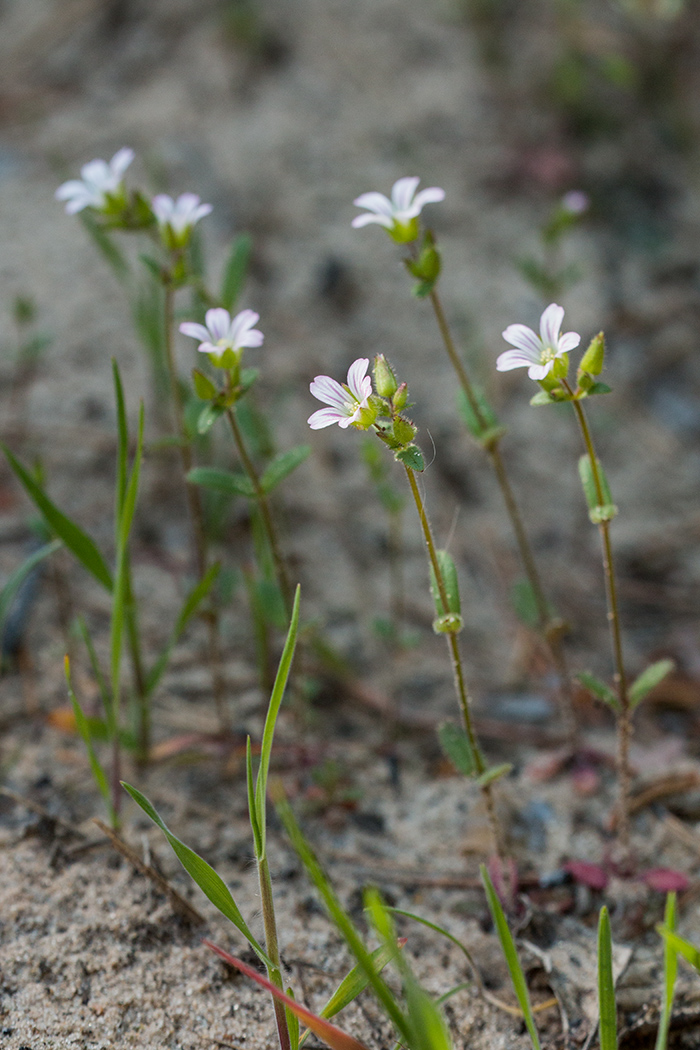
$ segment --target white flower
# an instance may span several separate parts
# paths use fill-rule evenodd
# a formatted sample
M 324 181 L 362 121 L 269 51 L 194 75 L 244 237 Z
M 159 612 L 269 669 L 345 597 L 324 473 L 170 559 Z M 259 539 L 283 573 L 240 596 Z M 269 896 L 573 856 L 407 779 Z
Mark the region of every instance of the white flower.
M 445 191 L 437 187 L 428 188 L 416 193 L 420 179 L 416 177 L 404 177 L 395 183 L 391 192 L 391 200 L 379 192 L 371 192 L 363 194 L 353 201 L 356 206 L 368 209 L 364 214 L 357 215 L 352 222 L 353 228 L 360 228 L 369 224 L 376 223 L 386 228 L 393 237 L 400 242 L 415 240 L 418 234 L 417 218 L 425 204 L 439 202 L 445 199 Z
M 236 354 L 245 347 L 258 347 L 262 345 L 264 337 L 262 332 L 254 328 L 259 319 L 259 314 L 251 310 L 244 310 L 232 318 L 228 311 L 222 308 L 214 308 L 207 311 L 205 317 L 206 326 L 192 322 L 183 322 L 179 328 L 180 332 L 187 336 L 200 340 L 198 351 L 212 355 L 212 363 L 218 364 L 224 353 L 229 350 Z
M 499 371 L 505 371 L 520 367 L 528 367 L 529 378 L 538 381 L 544 379 L 554 367 L 554 362 L 578 346 L 580 342 L 580 335 L 572 332 L 561 335 L 561 327 L 564 315 L 564 309 L 556 304 L 550 304 L 541 315 L 539 337 L 533 330 L 522 324 L 512 324 L 502 333 L 505 340 L 516 348 L 505 352 L 498 357 L 496 366 Z
M 313 429 L 320 429 L 336 423 L 344 429 L 359 421 L 361 412 L 369 407 L 368 400 L 372 393 L 372 379 L 366 374 L 369 366 L 369 358 L 356 359 L 348 370 L 347 384 L 342 384 L 328 376 L 317 376 L 310 385 L 310 390 L 313 396 L 330 407 L 318 410 L 309 417 L 308 424 Z
M 585 192 L 577 190 L 573 190 L 566 193 L 561 200 L 561 207 L 569 214 L 573 216 L 583 215 L 590 208 L 590 199 Z
M 188 240 L 191 229 L 200 219 L 211 213 L 213 205 L 201 203 L 199 196 L 193 193 L 183 193 L 175 200 L 166 194 L 160 194 L 154 197 L 151 203 L 151 207 L 165 240 L 172 240 L 174 246 L 181 246 Z
M 81 180 L 70 180 L 62 184 L 56 191 L 55 196 L 58 200 L 67 202 L 65 211 L 69 214 L 74 214 L 89 206 L 102 211 L 108 204 L 110 198 L 118 197 L 123 185 L 123 174 L 134 159 L 134 151 L 126 147 L 121 149 L 114 155 L 109 163 L 100 159 L 93 160 L 81 167 Z

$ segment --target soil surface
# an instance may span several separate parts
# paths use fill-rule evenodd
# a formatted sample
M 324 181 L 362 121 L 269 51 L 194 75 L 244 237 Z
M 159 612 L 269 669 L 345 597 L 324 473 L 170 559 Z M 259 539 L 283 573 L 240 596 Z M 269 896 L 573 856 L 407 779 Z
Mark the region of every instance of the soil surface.
M 465 624 L 461 643 L 487 757 L 515 768 L 497 787 L 498 808 L 517 864 L 522 893 L 514 920 L 536 1003 L 552 1003 L 539 1014 L 544 1046 L 583 1047 L 595 1031 L 595 922 L 602 902 L 613 911 L 622 1047 L 653 1047 L 661 989 L 663 886 L 649 870 L 681 872 L 680 931 L 700 944 L 699 550 L 700 416 L 697 98 L 700 45 L 696 4 L 674 19 L 635 20 L 619 6 L 589 3 L 565 25 L 551 3 L 475 5 L 455 0 L 227 0 L 4 0 L 0 7 L 0 221 L 3 233 L 0 422 L 4 442 L 26 463 L 40 461 L 51 497 L 110 551 L 116 442 L 110 357 L 121 365 L 131 421 L 144 397 L 148 450 L 131 552 L 149 661 L 164 643 L 189 580 L 187 515 L 176 456 L 161 444 L 164 414 L 125 294 L 81 226 L 54 199 L 55 188 L 87 162 L 130 145 L 138 155 L 128 179 L 167 192 L 195 191 L 215 209 L 201 227 L 211 273 L 218 278 L 233 235 L 248 231 L 255 247 L 242 305 L 259 311 L 265 336 L 255 402 L 271 419 L 278 449 L 308 441 L 312 455 L 278 491 L 284 548 L 302 588 L 303 613 L 352 668 L 342 681 L 316 669 L 310 702 L 297 695 L 281 714 L 273 762 L 342 900 L 362 926 L 362 886 L 375 883 L 391 903 L 443 925 L 469 948 L 488 994 L 514 1002 L 477 873 L 492 846 L 478 794 L 439 754 L 437 725 L 458 717 L 444 642 L 433 634 L 422 535 L 407 503 L 403 526 L 403 645 L 390 645 L 373 622 L 391 615 L 389 524 L 361 454 L 363 436 L 334 428 L 310 434 L 308 382 L 318 372 L 342 377 L 354 358 L 384 352 L 408 384 L 428 468 L 420 481 L 436 534 L 459 566 Z M 169 898 L 116 852 L 91 818 L 105 816 L 84 749 L 67 716 L 63 655 L 70 651 L 77 694 L 92 711 L 99 694 L 73 620 L 82 614 L 104 659 L 108 650 L 109 596 L 61 550 L 34 580 L 0 686 L 0 868 L 0 1048 L 269 1048 L 275 1037 L 269 1000 L 200 945 L 203 934 L 250 960 L 248 947 L 192 884 L 156 828 L 126 802 L 123 838 L 202 914 L 201 924 L 178 914 Z M 489 464 L 458 421 L 453 376 L 428 302 L 412 298 L 400 251 L 378 228 L 351 230 L 354 197 L 409 174 L 445 188 L 446 200 L 426 214 L 444 250 L 440 290 L 461 351 L 509 428 L 503 448 L 551 600 L 570 627 L 566 649 L 572 668 L 611 677 L 599 536 L 588 520 L 576 468 L 580 439 L 567 406 L 533 409 L 525 372 L 495 373 L 503 328 L 516 321 L 535 325 L 546 302 L 524 280 L 518 262 L 542 254 L 539 232 L 564 191 L 584 189 L 592 210 L 564 241 L 560 266 L 578 266 L 580 280 L 558 297 L 583 342 L 606 330 L 610 395 L 590 403 L 592 424 L 620 514 L 612 526 L 630 673 L 669 655 L 677 668 L 636 716 L 632 877 L 615 866 L 615 740 L 611 718 L 581 689 L 576 695 L 583 747 L 568 757 L 547 653 L 513 613 L 509 595 L 519 572 L 512 536 Z M 230 734 L 219 734 L 199 622 L 180 641 L 154 701 L 155 763 L 123 772 L 150 798 L 173 831 L 217 868 L 257 933 L 260 925 L 244 773 L 245 733 L 259 741 L 266 707 L 241 569 L 251 559 L 250 519 L 243 500 L 231 504 L 217 532 L 216 555 L 239 571 L 222 622 Z M 284 966 L 298 997 L 319 1009 L 352 963 L 272 814 L 270 848 Z M 455 1046 L 479 1050 L 529 1047 L 521 1022 L 481 996 L 462 952 L 440 935 L 401 919 L 406 952 L 422 982 L 437 995 L 470 980 L 445 1006 Z M 0 467 L 0 579 L 6 579 L 36 545 L 31 508 L 6 465 Z M 373 1000 L 363 994 L 339 1023 L 372 1048 L 391 1046 L 392 1033 Z M 700 983 L 682 971 L 673 1045 L 699 1045 Z M 572 104 L 566 47 L 577 47 L 591 67 L 624 70 Z M 223 466 L 235 465 L 223 431 L 207 453 Z M 17 297 L 36 303 L 36 319 L 17 326 Z M 194 366 L 191 340 L 176 346 L 183 377 Z M 597 890 L 584 870 L 568 862 L 589 862 L 608 882 Z M 46 343 L 36 360 L 18 359 L 18 345 Z

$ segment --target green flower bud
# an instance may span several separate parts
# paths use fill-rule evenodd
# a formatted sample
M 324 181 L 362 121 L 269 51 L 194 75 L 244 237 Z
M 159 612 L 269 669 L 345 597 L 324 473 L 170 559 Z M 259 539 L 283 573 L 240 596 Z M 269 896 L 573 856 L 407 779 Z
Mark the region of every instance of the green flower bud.
M 407 384 L 404 381 L 398 388 L 393 397 L 392 402 L 394 409 L 398 412 L 402 411 L 407 404 L 408 392 Z
M 393 423 L 394 438 L 400 446 L 404 446 L 412 442 L 416 435 L 417 431 L 417 427 L 407 420 L 402 417 L 398 417 Z
M 378 354 L 375 358 L 373 371 L 375 387 L 378 395 L 385 398 L 392 398 L 398 389 L 398 384 L 394 373 L 383 354 Z
M 592 375 L 599 375 L 602 371 L 604 362 L 605 344 L 604 333 L 601 331 L 593 338 L 580 363 L 579 368 L 579 373 L 588 373 Z

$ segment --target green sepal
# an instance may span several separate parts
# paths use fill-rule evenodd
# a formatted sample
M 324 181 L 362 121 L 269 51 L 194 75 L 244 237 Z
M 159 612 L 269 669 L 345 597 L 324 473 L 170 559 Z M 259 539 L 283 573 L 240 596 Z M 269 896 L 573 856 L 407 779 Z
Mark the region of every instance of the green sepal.
M 301 464 L 306 460 L 311 450 L 311 445 L 299 445 L 276 456 L 266 469 L 260 478 L 260 485 L 265 493 L 269 493 Z
M 475 759 L 468 736 L 464 729 L 449 722 L 444 722 L 438 728 L 438 738 L 443 751 L 458 771 L 465 776 L 473 776 L 476 766 Z
M 504 763 L 489 768 L 477 778 L 477 783 L 480 787 L 484 787 L 492 783 L 511 772 L 513 768 L 513 763 Z
M 394 439 L 397 445 L 402 447 L 408 445 L 413 442 L 417 432 L 417 427 L 408 420 L 400 416 L 393 421 L 393 433 Z
M 210 401 L 216 398 L 219 392 L 214 383 L 204 373 L 197 369 L 193 369 L 192 374 L 193 383 L 196 393 L 200 400 L 206 401 Z
M 592 693 L 595 697 L 609 706 L 617 713 L 621 713 L 621 706 L 618 698 L 612 690 L 602 681 L 590 672 L 581 672 L 574 676 L 582 685 Z
M 206 435 L 214 424 L 226 410 L 223 406 L 211 404 L 207 404 L 202 410 L 198 417 L 197 426 L 197 433 L 203 436 Z
M 444 608 L 434 568 L 430 565 L 430 579 L 431 591 L 438 617 L 443 617 L 448 614 L 461 615 L 461 605 L 457 569 L 451 556 L 446 550 L 436 550 L 437 560 L 447 602 L 447 609 Z
M 421 472 L 425 469 L 425 465 L 422 453 L 419 447 L 415 444 L 411 444 L 406 447 L 401 449 L 395 453 L 395 459 L 403 464 L 404 466 L 417 472 Z
M 197 467 L 188 472 L 186 480 L 190 483 L 233 495 L 238 495 L 250 498 L 255 498 L 256 494 L 253 484 L 246 475 L 212 467 Z
M 580 377 L 584 372 L 594 376 L 598 375 L 603 371 L 605 348 L 605 342 L 604 333 L 601 331 L 592 339 L 580 362 L 578 371 Z
M 541 390 L 530 399 L 530 406 L 538 406 L 556 403 L 563 399 L 554 397 L 548 390 Z
M 633 711 L 638 705 L 675 667 L 675 661 L 670 658 L 666 658 L 653 663 L 642 672 L 629 687 L 628 694 L 631 707 Z

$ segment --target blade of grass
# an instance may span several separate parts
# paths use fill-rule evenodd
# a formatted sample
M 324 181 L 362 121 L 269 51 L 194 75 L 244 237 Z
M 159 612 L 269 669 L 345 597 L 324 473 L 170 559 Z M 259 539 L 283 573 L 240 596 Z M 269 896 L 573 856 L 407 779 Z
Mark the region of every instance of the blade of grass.
M 64 659 L 64 667 L 67 686 L 69 695 L 73 709 L 76 725 L 85 745 L 93 777 L 98 788 L 108 808 L 110 821 L 114 822 L 114 813 L 110 797 L 110 789 L 107 776 L 97 756 L 93 746 L 89 722 L 83 711 L 72 686 L 69 657 L 66 655 Z
M 36 566 L 42 561 L 64 545 L 59 538 L 44 545 L 27 557 L 23 563 L 12 573 L 0 591 L 0 640 L 3 634 L 6 620 L 16 596 L 22 584 Z
M 598 932 L 598 977 L 599 1011 L 600 1015 L 599 1026 L 600 1050 L 617 1050 L 617 1023 L 615 993 L 612 960 L 612 944 L 608 911 L 604 905 L 600 913 Z
M 664 943 L 664 996 L 656 1043 L 655 1050 L 666 1050 L 671 1019 L 677 973 L 677 954 L 670 942 L 667 939 Z M 675 929 L 676 913 L 676 892 L 671 892 L 667 895 L 665 908 L 664 923 L 665 928 L 673 933 Z
M 480 869 L 482 881 L 485 887 L 489 907 L 506 961 L 513 985 L 534 1050 L 542 1050 L 533 1014 L 526 982 L 519 960 L 513 939 L 508 926 L 506 918 L 485 866 L 481 865 Z

